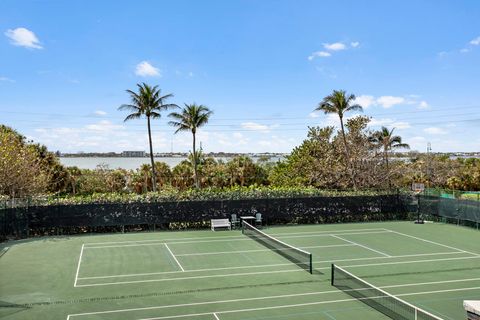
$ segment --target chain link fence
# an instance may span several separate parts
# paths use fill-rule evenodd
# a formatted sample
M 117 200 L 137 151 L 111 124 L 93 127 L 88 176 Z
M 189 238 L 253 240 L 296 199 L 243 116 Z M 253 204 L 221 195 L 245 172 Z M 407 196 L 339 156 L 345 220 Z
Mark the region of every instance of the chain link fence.
M 478 229 L 480 226 L 480 192 L 468 191 L 437 189 L 425 189 L 424 193 L 419 198 L 419 212 L 428 218 L 438 221 L 443 221 L 449 223 L 454 223 L 461 225 L 471 226 Z

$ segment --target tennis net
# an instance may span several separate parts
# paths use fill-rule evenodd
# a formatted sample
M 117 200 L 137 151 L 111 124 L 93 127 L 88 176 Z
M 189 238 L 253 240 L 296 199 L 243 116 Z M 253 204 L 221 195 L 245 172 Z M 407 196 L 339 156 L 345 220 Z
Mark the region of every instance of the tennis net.
M 337 288 L 343 291 L 389 317 L 396 320 L 442 320 L 442 319 L 401 299 L 392 295 L 381 289 L 370 284 L 364 280 L 358 277 L 336 265 L 332 264 L 331 275 L 331 284 Z
M 285 243 L 259 230 L 250 224 L 242 220 L 242 233 L 247 236 L 263 245 L 268 248 L 284 257 L 310 273 L 313 273 L 312 254 L 308 252 Z

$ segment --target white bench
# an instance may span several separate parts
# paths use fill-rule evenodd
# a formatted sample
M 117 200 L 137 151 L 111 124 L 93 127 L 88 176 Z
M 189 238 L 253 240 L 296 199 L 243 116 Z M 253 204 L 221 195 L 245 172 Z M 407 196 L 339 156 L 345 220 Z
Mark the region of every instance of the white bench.
M 229 220 L 227 219 L 211 219 L 211 230 L 214 231 L 216 227 L 225 227 L 229 229 L 227 230 L 231 230 L 231 224 Z

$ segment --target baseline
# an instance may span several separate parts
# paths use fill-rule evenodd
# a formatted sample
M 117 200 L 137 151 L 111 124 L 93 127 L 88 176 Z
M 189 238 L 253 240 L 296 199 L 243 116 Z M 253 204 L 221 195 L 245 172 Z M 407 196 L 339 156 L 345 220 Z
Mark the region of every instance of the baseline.
M 150 242 L 163 242 L 181 240 L 197 240 L 227 238 L 232 239 L 238 239 L 245 238 L 242 236 L 219 236 L 215 237 L 199 237 L 181 238 L 159 239 L 135 240 L 121 241 L 99 242 L 94 242 L 84 243 L 88 246 L 89 245 L 114 244 L 127 243 Z M 366 228 L 364 229 L 349 229 L 331 230 L 327 230 L 315 232 L 310 231 L 308 232 L 284 233 L 280 234 L 271 234 L 276 236 L 285 235 L 309 234 L 312 233 L 316 234 L 327 233 L 350 232 L 350 231 L 354 232 L 363 231 L 385 231 L 388 229 L 382 228 Z
M 105 248 L 128 247 L 148 245 L 160 245 L 164 243 L 167 243 L 171 245 L 181 244 L 202 243 L 230 242 L 232 238 L 238 241 L 252 241 L 252 239 L 243 236 L 241 237 L 232 237 L 216 238 L 216 240 L 208 240 L 186 241 L 162 242 L 158 241 L 154 243 L 142 244 L 144 243 L 138 243 L 122 245 L 116 245 L 94 246 L 88 246 L 84 249 L 98 249 Z M 337 233 L 329 234 L 325 233 L 325 234 L 299 235 L 295 235 L 280 237 L 279 238 L 283 239 L 300 238 L 323 237 L 329 237 L 333 235 L 337 235 Z M 341 233 L 338 235 L 353 235 L 374 234 L 378 234 L 389 233 L 392 231 L 382 230 L 381 231 L 361 232 L 353 233 L 355 232 L 345 233 Z

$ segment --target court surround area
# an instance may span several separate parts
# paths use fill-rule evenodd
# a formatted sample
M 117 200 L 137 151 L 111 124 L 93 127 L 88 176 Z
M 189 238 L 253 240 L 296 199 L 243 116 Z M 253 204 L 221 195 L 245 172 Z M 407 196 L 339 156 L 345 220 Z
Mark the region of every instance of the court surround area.
M 438 223 L 416 225 L 411 222 L 290 226 L 286 227 L 270 227 L 262 230 L 270 235 L 291 245 L 312 253 L 314 269 L 312 274 L 238 231 L 204 231 L 162 232 L 42 238 L 6 243 L 9 249 L 0 259 L 0 318 L 5 319 L 60 319 L 75 320 L 112 319 L 128 320 L 185 319 L 389 319 L 384 315 L 330 284 L 331 264 L 335 264 L 389 293 L 398 297 L 443 319 L 464 319 L 463 300 L 479 299 L 480 295 L 480 233 L 474 229 Z

